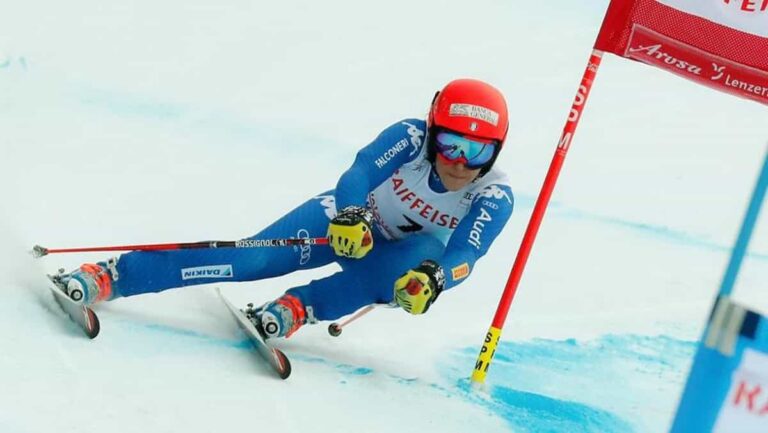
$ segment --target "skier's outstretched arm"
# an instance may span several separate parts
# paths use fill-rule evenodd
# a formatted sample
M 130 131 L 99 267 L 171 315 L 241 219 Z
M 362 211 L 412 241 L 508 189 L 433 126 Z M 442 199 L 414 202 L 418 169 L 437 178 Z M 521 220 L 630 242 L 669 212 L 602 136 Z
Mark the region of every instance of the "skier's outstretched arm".
M 342 209 L 348 206 L 365 207 L 368 193 L 390 177 L 400 167 L 416 158 L 424 143 L 426 126 L 424 120 L 412 119 L 406 119 L 390 126 L 384 130 L 370 143 L 359 151 L 352 166 L 343 173 L 338 182 L 335 189 L 337 208 Z

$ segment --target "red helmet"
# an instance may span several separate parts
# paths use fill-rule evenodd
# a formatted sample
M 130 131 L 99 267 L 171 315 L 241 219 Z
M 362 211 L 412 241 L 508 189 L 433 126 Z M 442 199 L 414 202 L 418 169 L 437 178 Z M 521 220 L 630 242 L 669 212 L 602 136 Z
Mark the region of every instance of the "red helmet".
M 509 124 L 507 106 L 504 97 L 499 90 L 484 82 L 472 79 L 457 79 L 449 83 L 439 92 L 435 96 L 427 120 L 427 125 L 429 129 L 436 127 L 444 128 L 461 134 L 479 138 L 495 140 L 502 144 L 506 137 Z

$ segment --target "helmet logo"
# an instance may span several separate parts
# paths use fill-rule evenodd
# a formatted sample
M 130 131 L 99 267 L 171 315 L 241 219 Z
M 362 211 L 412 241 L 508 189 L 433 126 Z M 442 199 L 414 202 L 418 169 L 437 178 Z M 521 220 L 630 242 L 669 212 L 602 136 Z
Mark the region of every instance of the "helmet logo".
M 449 112 L 449 116 L 456 117 L 468 117 L 484 121 L 494 126 L 498 126 L 499 114 L 491 109 L 471 104 L 454 103 L 450 105 Z
M 477 122 L 472 121 L 470 124 L 469 129 L 474 132 L 475 131 L 478 129 L 478 125 Z

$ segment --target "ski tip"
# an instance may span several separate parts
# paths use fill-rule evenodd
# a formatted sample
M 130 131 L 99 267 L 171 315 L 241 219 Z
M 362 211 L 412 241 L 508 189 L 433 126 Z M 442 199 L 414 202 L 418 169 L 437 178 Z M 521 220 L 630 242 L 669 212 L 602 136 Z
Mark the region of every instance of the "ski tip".
M 90 307 L 77 303 L 68 296 L 58 283 L 49 286 L 55 301 L 73 322 L 91 339 L 96 338 L 100 331 L 100 323 L 97 315 Z
M 281 379 L 286 380 L 290 375 L 292 370 L 290 362 L 283 352 L 277 349 L 273 349 L 279 361 L 279 368 L 275 369 Z
M 86 310 L 88 318 L 88 326 L 85 330 L 87 336 L 91 339 L 93 339 L 97 337 L 100 331 L 100 322 L 97 315 L 89 308 L 86 307 Z

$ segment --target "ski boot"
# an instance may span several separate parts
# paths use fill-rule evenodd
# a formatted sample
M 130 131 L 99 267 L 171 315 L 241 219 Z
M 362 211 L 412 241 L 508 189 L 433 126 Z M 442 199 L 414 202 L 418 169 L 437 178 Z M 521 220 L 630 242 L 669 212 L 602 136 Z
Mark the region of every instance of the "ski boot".
M 118 279 L 117 264 L 117 258 L 112 258 L 108 262 L 88 263 L 82 265 L 77 269 L 69 273 L 64 273 L 63 269 L 59 270 L 59 273 L 51 278 L 72 300 L 85 305 L 89 305 L 101 301 L 114 299 L 118 296 L 113 283 Z
M 301 301 L 295 296 L 286 293 L 275 301 L 269 302 L 255 309 L 252 303 L 249 303 L 244 311 L 245 315 L 255 326 L 263 338 L 267 339 L 281 337 L 289 337 L 307 322 L 305 309 Z

